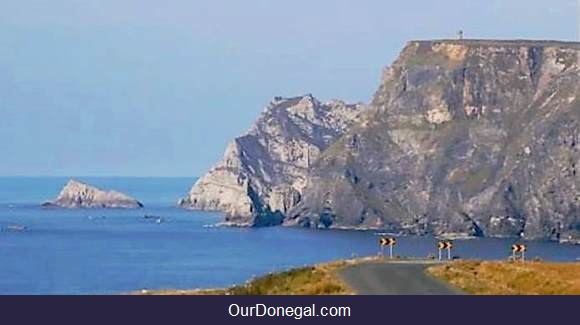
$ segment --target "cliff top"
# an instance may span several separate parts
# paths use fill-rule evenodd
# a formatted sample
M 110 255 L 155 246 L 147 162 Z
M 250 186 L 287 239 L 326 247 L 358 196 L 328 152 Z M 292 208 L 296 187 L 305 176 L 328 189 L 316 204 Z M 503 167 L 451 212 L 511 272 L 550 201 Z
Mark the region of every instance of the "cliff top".
M 457 45 L 480 46 L 507 46 L 511 47 L 515 46 L 519 47 L 523 46 L 528 47 L 560 47 L 580 49 L 580 42 L 561 41 L 553 40 L 535 40 L 517 39 L 509 40 L 487 39 L 435 39 L 433 40 L 413 40 L 408 43 L 410 44 L 414 43 L 427 45 L 430 44 L 450 44 Z

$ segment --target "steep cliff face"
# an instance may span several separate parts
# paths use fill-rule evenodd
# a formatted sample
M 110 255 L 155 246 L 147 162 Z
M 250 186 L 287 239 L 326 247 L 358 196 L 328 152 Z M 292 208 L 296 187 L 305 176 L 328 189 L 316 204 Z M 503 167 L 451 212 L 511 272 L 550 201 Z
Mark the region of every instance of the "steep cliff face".
M 524 236 L 530 238 L 547 238 L 564 241 L 580 239 L 580 145 L 580 79 L 579 60 L 580 44 L 530 41 L 466 41 L 415 41 L 408 44 L 394 64 L 386 70 L 369 110 L 335 143 L 322 153 L 311 169 L 299 203 L 286 215 L 285 224 L 312 227 L 358 227 L 379 228 L 413 234 L 432 233 L 438 234 L 451 233 L 492 236 Z
M 43 207 L 81 208 L 139 208 L 143 207 L 143 204 L 131 197 L 119 192 L 113 191 L 103 191 L 83 183 L 73 180 L 71 180 L 64 186 L 55 201 L 43 203 Z
M 362 105 L 349 105 L 339 101 L 322 103 L 310 95 L 292 98 L 275 98 L 268 106 L 248 133 L 236 139 L 228 145 L 223 159 L 204 176 L 197 181 L 186 198 L 180 200 L 179 205 L 185 208 L 224 212 L 228 223 L 244 226 L 265 226 L 281 224 L 285 214 L 299 201 L 309 167 L 327 147 L 335 141 L 358 116 L 364 108 Z

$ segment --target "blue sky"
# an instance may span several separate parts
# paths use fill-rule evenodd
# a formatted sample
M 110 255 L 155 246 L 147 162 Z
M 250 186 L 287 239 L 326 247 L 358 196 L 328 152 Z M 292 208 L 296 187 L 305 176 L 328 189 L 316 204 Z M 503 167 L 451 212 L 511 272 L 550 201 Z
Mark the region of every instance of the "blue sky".
M 464 29 L 467 38 L 522 38 L 575 40 L 576 30 L 576 0 L 444 1 L 411 0 L 401 1 L 367 0 L 294 0 L 290 1 L 256 0 L 156 0 L 1 0 L 0 5 L 0 175 L 64 175 L 197 176 L 206 171 L 222 154 L 228 141 L 247 130 L 269 100 L 276 95 L 289 96 L 311 93 L 323 100 L 338 98 L 350 101 L 368 101 L 377 87 L 381 69 L 393 60 L 407 40 L 454 37 L 457 30 Z

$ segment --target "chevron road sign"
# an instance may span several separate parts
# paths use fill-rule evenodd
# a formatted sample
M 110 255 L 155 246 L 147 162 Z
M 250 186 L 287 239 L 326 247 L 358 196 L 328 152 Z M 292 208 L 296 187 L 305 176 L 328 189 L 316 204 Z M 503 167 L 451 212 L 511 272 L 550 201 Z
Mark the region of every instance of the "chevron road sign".
M 513 260 L 517 260 L 518 258 L 518 253 L 521 260 L 521 261 L 525 261 L 525 253 L 527 250 L 527 246 L 523 244 L 514 244 L 511 246 L 512 254 L 512 258 Z
M 451 258 L 451 249 L 454 247 L 453 242 L 449 241 L 439 241 L 437 245 L 438 249 L 438 252 L 439 260 L 442 260 L 442 250 L 447 250 L 448 260 L 452 259 Z
M 393 248 L 396 244 L 396 239 L 391 237 L 381 237 L 379 241 L 379 243 L 381 247 L 381 253 L 384 257 L 384 255 L 383 251 L 385 246 L 389 246 L 389 253 L 391 260 L 393 257 Z

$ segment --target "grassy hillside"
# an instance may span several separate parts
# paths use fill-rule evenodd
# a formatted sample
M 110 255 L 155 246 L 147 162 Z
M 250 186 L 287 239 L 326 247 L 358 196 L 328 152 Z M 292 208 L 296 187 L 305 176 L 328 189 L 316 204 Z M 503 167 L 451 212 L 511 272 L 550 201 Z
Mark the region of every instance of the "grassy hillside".
M 337 277 L 335 271 L 344 266 L 355 262 L 347 261 L 341 261 L 309 267 L 298 268 L 278 273 L 274 273 L 251 280 L 245 284 L 223 289 L 197 290 L 170 290 L 141 292 L 138 294 L 153 295 L 345 295 L 354 293 Z
M 510 262 L 463 261 L 430 267 L 427 271 L 432 275 L 446 281 L 469 294 L 492 295 L 580 295 L 580 263 Z
M 460 289 L 467 294 L 492 295 L 580 295 L 580 263 L 513 262 L 497 261 L 458 261 L 450 263 L 435 265 L 427 268 L 426 272 L 435 277 L 443 280 Z M 138 292 L 135 294 L 154 295 L 350 295 L 355 293 L 337 275 L 337 271 L 346 266 L 358 263 L 381 263 L 375 258 L 341 261 L 293 269 L 283 272 L 270 274 L 250 280 L 245 284 L 223 289 L 171 290 L 149 291 Z

